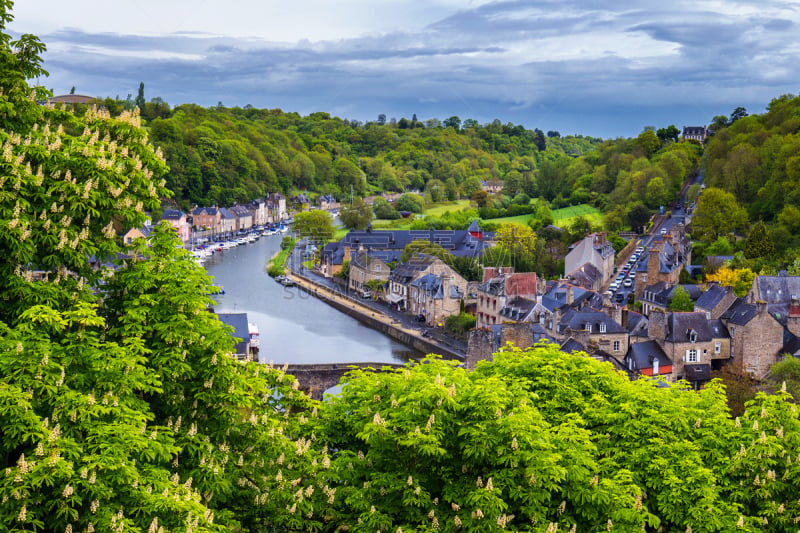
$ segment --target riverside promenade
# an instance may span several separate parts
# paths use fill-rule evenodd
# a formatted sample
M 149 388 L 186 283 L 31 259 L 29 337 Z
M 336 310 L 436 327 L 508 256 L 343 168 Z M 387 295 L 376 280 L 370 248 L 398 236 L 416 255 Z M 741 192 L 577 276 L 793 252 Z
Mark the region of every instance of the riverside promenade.
M 325 284 L 312 278 L 316 274 L 304 275 L 290 269 L 286 274 L 299 288 L 358 320 L 369 327 L 373 328 L 420 352 L 438 354 L 447 359 L 464 360 L 465 355 L 464 351 L 455 346 L 446 344 L 397 318 L 386 314 L 368 305 L 348 296 Z

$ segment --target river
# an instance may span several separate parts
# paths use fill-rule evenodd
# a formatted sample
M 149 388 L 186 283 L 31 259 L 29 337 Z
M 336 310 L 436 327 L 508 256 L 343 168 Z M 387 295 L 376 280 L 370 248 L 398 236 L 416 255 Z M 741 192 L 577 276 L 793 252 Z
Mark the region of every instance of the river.
M 370 362 L 379 363 L 404 363 L 418 354 L 409 348 L 378 332 L 296 288 L 283 287 L 266 274 L 265 263 L 279 250 L 282 234 L 266 236 L 251 244 L 242 245 L 216 254 L 204 264 L 215 285 L 224 289 L 225 293 L 215 296 L 217 312 L 247 312 L 249 321 L 257 323 L 260 333 L 260 361 L 266 363 L 273 361 L 276 365 L 293 364 Z

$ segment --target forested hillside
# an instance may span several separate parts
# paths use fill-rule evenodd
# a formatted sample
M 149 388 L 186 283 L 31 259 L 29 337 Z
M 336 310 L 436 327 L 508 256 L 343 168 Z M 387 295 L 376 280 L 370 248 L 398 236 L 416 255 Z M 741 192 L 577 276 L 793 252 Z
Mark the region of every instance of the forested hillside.
M 183 105 L 168 113 L 157 113 L 149 122 L 152 143 L 162 146 L 171 169 L 166 182 L 182 204 L 229 204 L 251 199 L 268 191 L 290 192 L 301 189 L 338 196 L 345 194 L 365 195 L 379 191 L 426 190 L 434 200 L 467 196 L 480 188 L 480 180 L 505 178 L 531 181 L 547 141 L 544 133 L 497 121 L 483 126 L 468 120 L 462 125 L 456 116 L 441 123 L 434 119 L 424 122 L 402 119 L 398 122 L 375 121 L 366 124 L 333 117 L 320 111 L 305 117 L 275 109 L 205 108 L 194 105 Z M 552 144 L 550 152 L 574 155 L 589 152 L 598 141 L 589 138 L 569 137 Z
M 717 125 L 718 130 L 707 143 L 704 165 L 707 171 L 707 185 L 724 189 L 734 194 L 736 198 L 747 210 L 751 218 L 769 221 L 778 219 L 784 208 L 790 205 L 792 209 L 800 208 L 800 104 L 800 97 L 785 95 L 775 99 L 768 105 L 766 114 L 750 115 Z

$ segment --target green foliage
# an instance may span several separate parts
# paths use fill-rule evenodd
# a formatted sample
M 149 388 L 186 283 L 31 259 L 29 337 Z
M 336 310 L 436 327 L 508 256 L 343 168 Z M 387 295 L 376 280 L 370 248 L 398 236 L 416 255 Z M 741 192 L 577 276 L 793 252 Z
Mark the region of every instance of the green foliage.
M 768 378 L 775 390 L 784 390 L 790 394 L 796 403 L 800 398 L 800 359 L 786 354 L 783 359 L 774 364 L 770 369 Z
M 281 242 L 280 249 L 278 253 L 267 262 L 267 274 L 272 278 L 284 275 L 286 263 L 291 254 L 298 239 L 290 236 L 284 236 Z
M 341 270 L 335 274 L 338 277 L 345 280 L 349 280 L 350 270 L 350 260 L 344 260 L 342 266 Z
M 376 219 L 395 220 L 401 218 L 401 215 L 383 198 L 379 197 L 374 200 L 372 208 Z
M 398 211 L 406 211 L 414 213 L 421 213 L 424 208 L 424 200 L 419 195 L 411 193 L 405 193 L 396 201 L 395 206 Z
M 763 221 L 758 221 L 751 229 L 746 239 L 744 253 L 745 257 L 749 259 L 761 257 L 767 257 L 772 255 L 775 251 L 775 247 L 767 228 Z
M 334 235 L 333 218 L 328 212 L 320 210 L 312 210 L 314 211 L 301 212 L 296 214 L 292 226 L 293 231 L 300 237 L 307 239 L 312 243 L 321 244 L 330 241 Z
M 365 230 L 371 221 L 373 213 L 371 207 L 364 203 L 363 199 L 359 198 L 354 198 L 352 205 L 346 204 L 341 207 L 340 212 L 340 218 L 342 222 L 347 228 L 361 230 Z
M 329 449 L 339 450 L 329 469 L 339 484 L 330 520 L 341 527 L 415 531 L 436 529 L 474 531 L 519 530 L 552 530 L 605 531 L 610 528 L 626 531 L 656 530 L 721 532 L 742 529 L 752 531 L 781 531 L 789 527 L 798 509 L 794 479 L 794 458 L 799 446 L 797 413 L 783 396 L 757 395 L 739 419 L 729 418 L 723 390 L 716 382 L 696 394 L 677 385 L 663 388 L 646 379 L 633 381 L 591 358 L 564 354 L 552 343 L 524 351 L 507 348 L 472 373 L 440 360 L 379 374 L 357 369 L 349 374 L 341 395 L 322 406 L 320 433 Z
M 672 293 L 672 299 L 668 308 L 672 311 L 678 312 L 693 311 L 694 309 L 694 303 L 686 290 L 682 287 L 679 284 Z
M 693 232 L 698 238 L 713 241 L 720 237 L 727 237 L 744 228 L 747 224 L 747 213 L 740 207 L 733 194 L 717 188 L 709 187 L 702 193 L 697 202 L 697 206 L 692 218 L 692 224 Z
M 476 316 L 462 312 L 460 314 L 448 316 L 445 321 L 445 329 L 449 332 L 456 335 L 463 335 L 465 334 L 475 327 L 476 321 Z

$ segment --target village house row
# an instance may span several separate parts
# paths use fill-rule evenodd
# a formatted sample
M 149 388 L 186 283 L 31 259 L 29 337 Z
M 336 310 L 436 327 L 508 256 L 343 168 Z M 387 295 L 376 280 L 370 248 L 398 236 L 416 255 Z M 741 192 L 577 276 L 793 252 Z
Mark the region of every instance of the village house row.
M 366 290 L 371 280 L 381 280 L 383 289 L 373 294 L 398 310 L 412 314 L 429 325 L 436 325 L 465 308 L 475 313 L 477 323 L 468 347 L 468 367 L 482 359 L 488 359 L 509 341 L 522 348 L 544 340 L 557 343 L 567 352 L 583 351 L 633 375 L 658 376 L 669 381 L 686 380 L 698 387 L 711 378 L 711 372 L 729 364 L 761 380 L 781 355 L 800 353 L 800 276 L 757 276 L 746 298 L 737 298 L 730 287 L 682 285 L 694 302 L 693 312 L 670 312 L 669 306 L 681 272 L 691 261 L 691 244 L 681 224 L 675 224 L 668 233 L 657 237 L 635 269 L 635 298 L 643 304 L 639 314 L 602 293 L 615 273 L 614 251 L 603 232 L 590 235 L 572 246 L 565 259 L 567 273 L 562 280 L 545 281 L 533 273 L 519 273 L 510 268 L 485 268 L 482 282 L 469 283 L 440 258 L 418 253 L 402 264 L 399 259 L 406 245 L 415 240 L 424 240 L 442 247 L 454 256 L 478 259 L 494 238 L 474 223 L 465 231 L 426 230 L 414 231 L 350 231 L 341 241 L 330 243 L 321 251 L 320 272 L 331 277 L 349 260 L 350 267 L 349 288 L 357 292 Z

